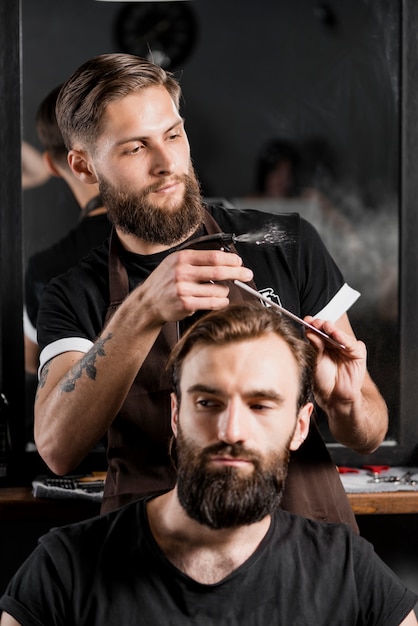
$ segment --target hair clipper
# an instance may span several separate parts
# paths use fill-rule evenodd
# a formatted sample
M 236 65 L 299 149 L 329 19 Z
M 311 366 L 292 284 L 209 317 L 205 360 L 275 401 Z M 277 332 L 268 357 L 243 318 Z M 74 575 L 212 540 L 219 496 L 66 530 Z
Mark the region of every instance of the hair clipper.
M 207 235 L 186 242 L 175 249 L 176 251 L 186 249 L 208 250 L 213 249 L 219 249 L 230 253 L 230 245 L 236 241 L 236 234 L 220 232 L 215 234 Z

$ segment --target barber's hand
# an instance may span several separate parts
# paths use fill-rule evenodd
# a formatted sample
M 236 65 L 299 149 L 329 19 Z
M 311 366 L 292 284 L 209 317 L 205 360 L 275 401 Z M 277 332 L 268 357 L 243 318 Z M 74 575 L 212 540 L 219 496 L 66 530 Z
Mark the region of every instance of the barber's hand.
M 362 386 L 367 372 L 367 350 L 365 344 L 354 337 L 338 328 L 334 323 L 317 319 L 308 316 L 304 319 L 311 324 L 329 335 L 338 342 L 344 345 L 344 349 L 337 348 L 314 333 L 307 330 L 305 335 L 317 349 L 317 362 L 315 378 L 315 392 L 319 403 L 324 409 L 331 404 L 351 403 L 356 401 L 361 393 Z
M 175 252 L 167 256 L 138 289 L 140 294 L 141 306 L 147 306 L 151 308 L 156 321 L 178 321 L 192 314 L 198 310 L 218 310 L 226 307 L 229 303 L 228 297 L 229 288 L 221 282 L 237 280 L 247 282 L 253 278 L 253 272 L 249 269 L 242 266 L 242 260 L 238 255 L 218 250 L 186 250 Z

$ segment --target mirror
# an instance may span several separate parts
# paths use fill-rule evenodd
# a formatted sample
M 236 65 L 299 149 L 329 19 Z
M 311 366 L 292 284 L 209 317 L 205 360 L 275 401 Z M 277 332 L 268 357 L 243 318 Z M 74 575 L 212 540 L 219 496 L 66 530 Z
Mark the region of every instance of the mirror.
M 386 0 L 355 0 L 348 2 L 309 0 L 278 2 L 266 0 L 241 5 L 238 14 L 232 5 L 218 0 L 208 2 L 188 1 L 196 19 L 195 41 L 190 54 L 174 72 L 180 76 L 184 96 L 182 108 L 192 149 L 192 154 L 205 196 L 225 199 L 234 205 L 276 210 L 301 211 L 318 229 L 350 285 L 363 294 L 348 313 L 357 334 L 369 347 L 369 369 L 389 404 L 391 423 L 386 450 L 397 446 L 401 437 L 399 384 L 400 380 L 398 286 L 399 267 L 400 143 L 401 28 L 412 3 Z M 114 28 L 126 3 L 85 0 L 22 0 L 23 138 L 39 147 L 34 124 L 36 109 L 43 97 L 86 59 L 100 53 L 118 50 L 121 43 Z M 31 254 L 57 240 L 77 221 L 78 211 L 64 182 L 56 179 L 24 193 L 24 263 Z M 295 197 L 270 199 L 256 197 L 255 175 L 259 154 L 271 139 L 291 140 L 311 165 L 309 182 L 304 193 Z

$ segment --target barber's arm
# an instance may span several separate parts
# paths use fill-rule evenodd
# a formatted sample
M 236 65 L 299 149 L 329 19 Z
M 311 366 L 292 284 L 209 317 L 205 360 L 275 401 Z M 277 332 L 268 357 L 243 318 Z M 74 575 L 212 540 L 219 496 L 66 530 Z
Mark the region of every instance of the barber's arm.
M 317 348 L 317 362 L 315 384 L 315 394 L 318 404 L 327 414 L 331 433 L 337 441 L 361 454 L 369 454 L 376 450 L 385 437 L 388 426 L 388 410 L 385 402 L 367 370 L 367 350 L 364 343 L 356 339 L 346 313 L 335 323 L 315 319 L 309 316 L 305 320 L 322 330 L 344 345 L 345 349 L 335 348 L 312 332 L 307 332 L 307 336 Z
M 35 443 L 40 454 L 50 469 L 58 474 L 65 474 L 73 470 L 104 435 L 121 407 L 136 376 L 165 322 L 180 320 L 198 310 L 216 310 L 228 306 L 228 288 L 217 281 L 236 280 L 249 281 L 252 277 L 252 271 L 242 266 L 242 261 L 237 255 L 215 250 L 198 251 L 194 250 L 185 250 L 170 255 L 152 272 L 150 276 L 125 299 L 92 347 L 86 354 L 78 352 L 64 352 L 47 362 L 42 370 L 35 402 Z
M 16 620 L 10 615 L 7 613 L 3 612 L 1 615 L 0 622 L 0 626 L 22 626 L 21 623 Z
M 401 623 L 399 626 L 416 626 L 418 623 L 415 612 L 412 610 L 408 615 Z

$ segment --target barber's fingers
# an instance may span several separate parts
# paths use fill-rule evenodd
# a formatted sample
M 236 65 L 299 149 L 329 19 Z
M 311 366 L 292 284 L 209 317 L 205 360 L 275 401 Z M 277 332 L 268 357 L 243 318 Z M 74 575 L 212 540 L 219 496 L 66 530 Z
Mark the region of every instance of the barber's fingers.
M 217 265 L 234 266 L 242 265 L 242 260 L 240 256 L 234 253 L 231 253 L 220 250 L 200 250 L 186 249 L 188 250 L 178 251 L 169 256 L 179 259 L 180 262 L 185 262 L 194 265 L 206 265 L 213 266 Z
M 337 342 L 344 345 L 344 349 L 335 347 L 324 339 L 312 332 L 306 331 L 307 337 L 319 350 L 337 352 L 339 358 L 345 359 L 360 358 L 365 358 L 367 351 L 364 343 L 356 338 L 354 334 L 345 332 L 334 323 L 330 321 L 318 319 L 311 316 L 305 316 L 305 321 L 324 332 Z
M 174 265 L 175 269 L 175 279 L 178 281 L 215 282 L 230 280 L 240 280 L 246 283 L 253 278 L 253 273 L 251 269 L 247 268 L 242 265 L 242 260 L 238 255 L 217 250 L 206 250 L 202 251 L 192 250 L 187 250 L 176 253 L 173 253 L 171 261 Z
M 192 296 L 197 298 L 202 297 L 206 297 L 223 298 L 228 297 L 229 291 L 228 285 L 224 282 L 216 282 L 212 281 L 198 282 L 185 281 L 177 284 L 176 292 L 179 297 L 185 297 Z

